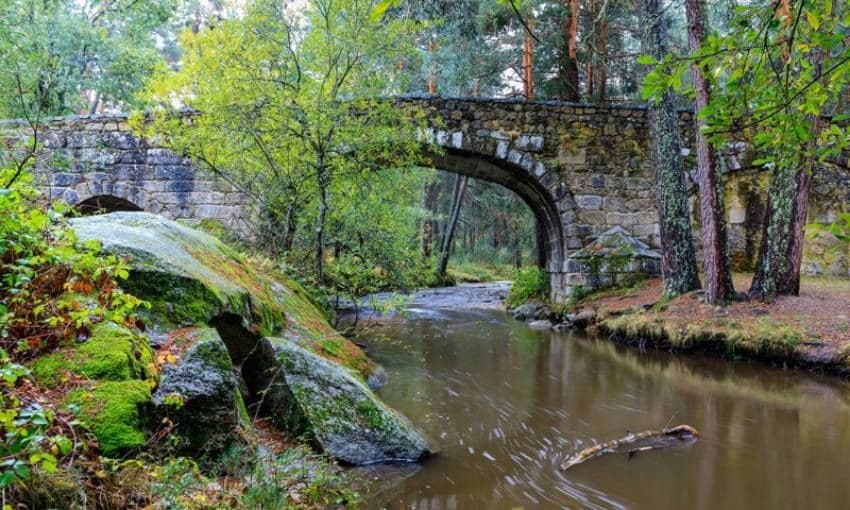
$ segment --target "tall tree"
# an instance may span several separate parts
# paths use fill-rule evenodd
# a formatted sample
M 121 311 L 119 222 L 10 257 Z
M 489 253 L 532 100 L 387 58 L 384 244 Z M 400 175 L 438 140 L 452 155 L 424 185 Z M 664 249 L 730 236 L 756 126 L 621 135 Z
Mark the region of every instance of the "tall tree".
M 662 267 L 665 295 L 674 296 L 700 288 L 690 221 L 684 171 L 681 160 L 678 121 L 673 90 L 667 87 L 656 101 L 649 102 L 648 111 L 649 127 L 652 146 L 652 155 L 657 191 L 657 205 L 661 234 Z M 669 21 L 662 7 L 661 0 L 641 0 L 643 19 L 642 45 L 644 53 L 660 61 L 669 50 L 667 46 Z
M 0 91 L 0 117 L 28 117 L 62 115 L 73 113 L 87 113 L 106 103 L 115 108 L 123 108 L 136 102 L 135 94 L 141 88 L 142 82 L 163 61 L 152 38 L 154 31 L 163 26 L 172 14 L 176 4 L 175 0 L 122 1 L 106 2 L 98 0 L 6 0 L 0 3 Z
M 706 125 L 700 114 L 710 105 L 710 85 L 699 60 L 695 59 L 692 63 L 692 74 L 695 93 L 696 151 L 699 179 L 700 217 L 702 245 L 703 267 L 705 282 L 705 300 L 712 304 L 732 298 L 734 294 L 727 252 L 727 243 L 724 212 L 721 196 L 722 183 L 717 176 L 715 152 L 705 133 Z M 686 0 L 685 4 L 688 23 L 688 37 L 692 53 L 698 53 L 706 37 L 706 12 L 704 0 Z
M 832 114 L 850 80 L 850 46 L 846 42 L 850 17 L 838 13 L 839 4 L 833 0 L 763 0 L 740 5 L 734 12 L 725 33 L 716 33 L 707 38 L 695 58 L 705 67 L 717 71 L 706 75 L 713 83 L 711 102 L 702 112 L 712 143 L 719 145 L 742 137 L 750 143 L 754 154 L 753 164 L 762 166 L 770 175 L 760 249 L 749 295 L 769 301 L 779 295 L 798 293 L 801 261 L 811 175 L 815 165 L 837 157 L 850 146 L 850 134 L 834 120 L 842 120 L 840 115 L 827 125 L 825 115 Z M 644 95 L 657 95 L 671 87 L 681 87 L 688 60 L 670 56 L 645 79 Z
M 441 279 L 445 279 L 450 253 L 454 239 L 454 235 L 459 221 L 464 197 L 466 191 L 468 180 L 467 176 L 456 175 L 452 204 L 451 213 L 443 233 L 440 256 L 437 271 L 437 276 Z
M 313 214 L 313 221 L 301 222 L 305 234 L 312 237 L 312 272 L 321 283 L 324 276 L 326 244 L 339 242 L 328 231 L 334 208 L 333 197 L 342 194 L 351 197 L 362 187 L 375 186 L 362 176 L 421 162 L 416 134 L 422 127 L 422 112 L 400 109 L 379 97 L 395 93 L 404 86 L 396 63 L 412 50 L 409 44 L 411 26 L 400 20 L 385 22 L 373 16 L 372 3 L 355 0 L 310 0 L 297 12 L 272 0 L 257 0 L 249 3 L 244 16 L 223 21 L 213 29 L 183 33 L 183 66 L 175 73 L 163 71 L 151 81 L 146 94 L 156 107 L 152 123 L 139 126 L 147 134 L 159 134 L 172 147 L 193 157 L 202 165 L 230 182 L 251 199 L 260 234 L 268 234 L 292 222 L 291 214 Z M 170 108 L 176 100 L 198 112 L 191 122 L 174 115 Z M 287 241 L 270 245 L 272 255 L 281 255 L 275 248 L 287 245 Z
M 578 28 L 579 6 L 578 0 L 564 0 L 564 10 L 566 21 L 564 24 L 564 39 L 565 43 L 561 50 L 563 56 L 561 65 L 562 85 L 562 89 L 561 98 L 568 101 L 578 101 L 580 98 L 577 44 Z

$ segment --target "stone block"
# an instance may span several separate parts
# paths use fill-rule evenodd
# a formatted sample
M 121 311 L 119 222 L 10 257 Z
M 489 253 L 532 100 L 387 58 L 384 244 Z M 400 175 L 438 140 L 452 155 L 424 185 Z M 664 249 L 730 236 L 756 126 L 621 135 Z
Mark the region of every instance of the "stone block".
M 613 211 L 622 212 L 626 210 L 625 199 L 618 197 L 605 197 L 603 201 L 603 209 L 609 211 Z
M 524 134 L 524 135 L 519 136 L 515 142 L 515 146 L 519 149 L 530 151 L 539 151 L 543 148 L 544 142 L 543 136 L 539 135 Z
M 171 150 L 155 148 L 146 150 L 146 163 L 152 165 L 167 165 L 171 166 L 183 164 L 184 158 L 174 154 Z
M 587 162 L 587 153 L 586 149 L 582 147 L 583 148 L 561 148 L 558 153 L 557 161 L 560 165 L 573 166 L 585 165 Z
M 165 190 L 168 192 L 182 193 L 186 193 L 190 192 L 194 190 L 194 181 L 190 180 L 170 180 L 166 183 Z
M 51 180 L 51 186 L 62 187 L 69 187 L 77 184 L 82 181 L 82 175 L 75 173 L 54 173 Z
M 173 180 L 193 180 L 195 172 L 190 166 L 180 165 L 162 165 L 154 167 L 154 174 L 156 179 Z
M 586 209 L 593 209 L 591 210 L 601 209 L 603 205 L 603 197 L 596 195 L 580 195 L 575 197 L 575 201 L 579 208 Z

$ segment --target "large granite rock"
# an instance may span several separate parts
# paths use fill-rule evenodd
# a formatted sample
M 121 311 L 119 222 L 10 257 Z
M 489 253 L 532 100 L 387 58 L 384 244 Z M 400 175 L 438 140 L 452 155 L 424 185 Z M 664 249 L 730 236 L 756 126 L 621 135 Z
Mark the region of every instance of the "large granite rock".
M 153 395 L 158 414 L 169 418 L 174 425 L 173 433 L 181 439 L 180 449 L 195 456 L 221 453 L 230 446 L 242 442 L 244 428 L 249 426 L 249 419 L 239 386 L 238 376 L 232 364 L 227 348 L 214 328 L 196 328 L 175 337 L 173 349 L 179 352 L 173 356 L 170 351 L 162 357 L 166 359 L 161 371 L 159 385 Z
M 364 383 L 346 369 L 284 339 L 271 338 L 263 340 L 274 352 L 289 391 L 294 398 L 295 411 L 303 416 L 306 429 L 325 453 L 350 464 L 366 464 L 387 461 L 415 461 L 435 452 L 428 440 L 404 417 L 381 402 Z M 290 419 L 293 412 L 292 406 L 279 409 Z
M 99 240 L 104 251 L 128 258 L 131 268 L 129 279 L 120 284 L 129 292 L 149 302 L 151 306 L 145 317 L 151 336 L 157 338 L 178 327 L 204 325 L 215 325 L 237 365 L 252 350 L 260 336 L 274 336 L 290 339 L 369 378 L 377 368 L 357 346 L 340 336 L 327 322 L 327 317 L 310 299 L 305 291 L 268 262 L 250 259 L 232 249 L 215 237 L 163 217 L 143 212 L 118 212 L 72 219 L 72 226 L 80 240 Z
M 285 433 L 293 437 L 308 433 L 323 451 L 347 463 L 360 464 L 395 460 L 414 461 L 434 450 L 410 422 L 381 402 L 367 385 L 382 374 L 358 347 L 338 334 L 303 290 L 267 262 L 247 259 L 210 235 L 155 215 L 141 212 L 119 212 L 75 219 L 71 223 L 80 240 L 99 240 L 104 251 L 128 258 L 132 271 L 123 288 L 153 304 L 145 319 L 159 338 L 157 355 L 166 359 L 155 393 L 136 391 L 133 395 L 159 408 L 155 416 L 167 415 L 175 424 L 185 450 L 194 455 L 219 452 L 240 438 L 242 429 L 249 421 L 240 390 L 244 388 L 251 412 L 267 416 Z

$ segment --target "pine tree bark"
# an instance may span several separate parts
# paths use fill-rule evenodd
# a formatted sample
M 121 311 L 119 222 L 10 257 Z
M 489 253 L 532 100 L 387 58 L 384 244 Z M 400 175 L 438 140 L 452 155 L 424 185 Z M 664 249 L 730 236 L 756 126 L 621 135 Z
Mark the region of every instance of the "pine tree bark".
M 578 0 L 564 0 L 564 8 L 570 12 L 564 27 L 564 39 L 566 43 L 566 55 L 563 59 L 561 73 L 562 71 L 562 99 L 568 101 L 572 101 L 576 102 L 580 100 L 579 80 L 579 76 L 577 54 L 577 34 L 579 7 Z
M 423 219 L 422 228 L 422 254 L 423 258 L 431 257 L 431 253 L 435 231 L 435 221 L 432 217 L 436 214 L 438 191 L 438 187 L 437 182 L 433 182 L 426 185 L 424 200 L 424 210 L 428 213 L 428 217 Z
M 750 297 L 771 302 L 779 295 L 798 295 L 799 291 L 803 244 L 803 232 L 807 219 L 809 198 L 811 187 L 811 176 L 816 164 L 815 148 L 823 126 L 820 118 L 813 116 L 809 119 L 811 137 L 803 157 L 796 169 L 780 164 L 773 172 L 768 191 L 768 198 L 761 243 L 756 269 L 749 293 Z M 788 0 L 781 0 L 777 6 L 776 12 L 783 31 L 789 30 L 792 25 L 792 12 Z M 811 64 L 817 70 L 822 64 L 824 56 L 822 50 L 815 50 Z M 790 65 L 790 51 L 786 49 L 783 54 L 783 65 Z M 783 45 L 786 40 L 783 35 L 779 40 Z
M 607 12 L 602 12 L 602 17 L 597 28 L 598 33 L 597 38 L 597 62 L 598 64 L 596 92 L 598 101 L 603 103 L 606 99 L 607 91 L 607 43 L 608 27 Z
M 595 31 L 595 0 L 589 0 L 588 9 L 588 16 L 590 20 L 591 32 L 590 37 L 587 38 L 589 51 L 588 52 L 586 67 L 586 98 L 592 99 L 594 95 L 594 58 L 593 40 L 596 36 Z
M 657 191 L 657 205 L 661 233 L 662 271 L 665 294 L 671 297 L 700 288 L 688 208 L 688 200 L 685 183 L 685 176 L 681 162 L 677 112 L 675 106 L 673 92 L 668 89 L 657 103 L 650 103 L 648 109 L 649 126 Z M 661 61 L 667 50 L 665 45 L 669 23 L 661 8 L 661 0 L 641 0 L 644 28 L 641 34 L 643 51 Z
M 437 95 L 437 88 L 436 71 L 433 60 L 434 58 L 434 44 L 433 37 L 429 37 L 428 44 L 429 65 L 428 74 L 428 93 L 432 95 Z
M 533 61 L 533 43 L 534 43 L 531 33 L 526 32 L 524 39 L 523 52 L 523 74 L 524 96 L 526 100 L 531 100 L 534 96 Z
M 717 175 L 715 153 L 707 138 L 702 132 L 706 122 L 699 120 L 699 114 L 710 103 L 710 86 L 699 63 L 693 61 L 692 68 L 694 86 L 696 93 L 696 150 L 699 178 L 700 216 L 703 257 L 703 267 L 705 282 L 705 300 L 712 304 L 728 300 L 734 297 L 727 250 L 727 243 L 724 213 L 718 194 L 720 183 Z M 692 53 L 697 52 L 704 42 L 706 35 L 705 21 L 706 17 L 705 0 L 685 0 L 690 49 Z
M 441 245 L 441 251 L 437 271 L 437 276 L 441 279 L 445 278 L 446 274 L 448 261 L 454 235 L 459 219 L 464 195 L 467 187 L 468 177 L 457 175 L 454 189 L 451 213 L 445 229 Z

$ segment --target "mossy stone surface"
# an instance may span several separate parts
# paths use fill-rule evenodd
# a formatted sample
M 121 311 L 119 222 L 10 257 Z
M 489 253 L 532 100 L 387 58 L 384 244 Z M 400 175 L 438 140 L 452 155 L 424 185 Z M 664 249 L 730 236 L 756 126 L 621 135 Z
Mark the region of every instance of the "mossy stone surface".
M 181 439 L 180 450 L 196 456 L 219 453 L 242 439 L 242 429 L 249 425 L 237 378 L 227 348 L 215 330 L 211 328 L 198 328 L 184 335 L 184 341 L 190 344 L 180 359 L 163 366 L 159 386 L 153 396 L 157 416 L 168 416 L 175 425 L 174 434 Z
M 121 381 L 131 379 L 146 379 L 152 376 L 149 369 L 153 360 L 152 353 L 147 340 L 137 333 L 111 322 L 104 322 L 93 326 L 91 337 L 84 342 L 63 349 L 59 351 L 39 358 L 32 365 L 33 374 L 40 385 L 52 386 L 60 382 L 66 374 L 70 373 L 84 378 L 115 381 Z
M 144 431 L 144 406 L 149 405 L 151 398 L 150 384 L 146 381 L 134 379 L 122 381 L 105 381 L 97 383 L 93 387 L 76 389 L 68 395 L 67 403 L 78 406 L 80 410 L 79 420 L 88 427 L 97 438 L 103 455 L 110 457 L 115 457 L 144 445 L 146 438 Z
M 154 328 L 164 332 L 180 326 L 206 325 L 217 316 L 230 313 L 240 318 L 245 329 L 261 336 L 277 336 L 295 341 L 321 355 L 356 371 L 366 380 L 376 367 L 357 346 L 340 336 L 328 323 L 327 318 L 297 283 L 288 278 L 266 261 L 249 259 L 211 235 L 156 215 L 143 212 L 118 212 L 72 219 L 72 226 L 80 240 L 98 240 L 104 251 L 129 258 L 131 268 L 130 278 L 121 284 L 127 291 L 149 302 L 151 306 L 147 318 Z
M 272 338 L 261 340 L 269 343 L 274 350 L 287 384 L 293 395 L 297 405 L 309 425 L 309 430 L 324 452 L 342 461 L 352 464 L 365 464 L 387 461 L 416 461 L 432 453 L 434 448 L 421 432 L 403 416 L 382 403 L 365 383 L 346 369 L 286 339 Z

